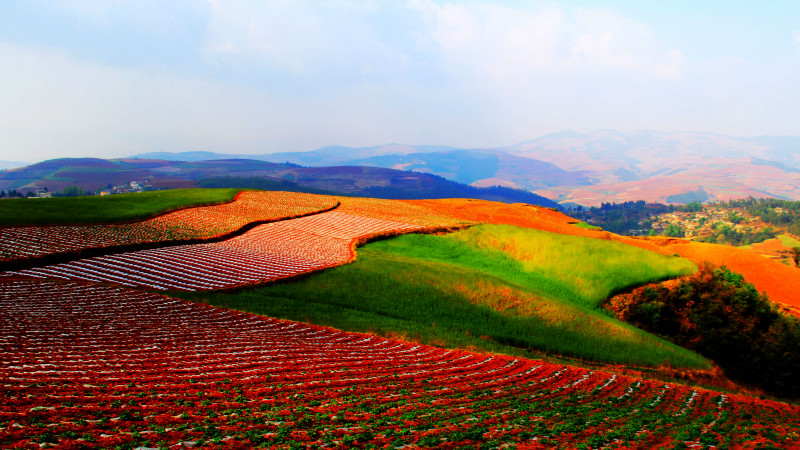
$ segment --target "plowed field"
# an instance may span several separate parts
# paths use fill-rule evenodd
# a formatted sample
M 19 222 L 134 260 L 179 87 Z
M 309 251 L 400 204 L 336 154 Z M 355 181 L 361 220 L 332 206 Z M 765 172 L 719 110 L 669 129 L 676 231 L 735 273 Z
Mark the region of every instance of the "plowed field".
M 179 445 L 246 449 L 259 445 L 282 448 L 319 446 L 329 448 L 499 447 L 517 443 L 518 448 L 590 447 L 631 448 L 726 445 L 730 448 L 751 448 L 766 444 L 783 448 L 800 446 L 800 407 L 531 360 L 450 350 L 260 317 L 118 287 L 49 281 L 5 279 L 0 285 L 0 384 L 0 440 L 5 448 L 39 448 L 43 443 L 65 448 L 97 447 L 154 448 Z
M 347 263 L 355 257 L 354 248 L 356 241 L 379 235 L 389 235 L 421 230 L 423 226 L 376 219 L 331 211 L 301 218 L 260 225 L 238 237 L 216 243 L 170 247 L 83 259 L 60 264 L 6 273 L 42 278 L 52 278 L 103 282 L 165 290 L 208 290 L 260 283 Z
M 334 197 L 309 194 L 282 192 L 249 191 L 238 194 L 233 202 L 218 205 L 188 208 L 172 212 L 143 221 L 122 224 L 14 227 L 0 229 L 0 261 L 7 261 L 38 257 L 53 254 L 74 252 L 89 248 L 99 248 L 115 246 L 126 246 L 153 242 L 208 238 L 224 235 L 237 230 L 253 222 L 265 222 L 301 216 L 333 208 L 339 203 Z

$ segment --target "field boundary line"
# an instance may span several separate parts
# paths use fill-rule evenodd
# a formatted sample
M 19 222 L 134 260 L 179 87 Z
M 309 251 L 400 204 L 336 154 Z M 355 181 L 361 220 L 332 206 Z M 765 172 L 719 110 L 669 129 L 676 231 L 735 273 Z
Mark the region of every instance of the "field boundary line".
M 256 220 L 248 223 L 237 229 L 215 236 L 200 238 L 176 239 L 160 241 L 86 248 L 84 249 L 55 253 L 8 261 L 0 261 L 0 272 L 9 271 L 16 271 L 75 261 L 82 259 L 101 256 L 106 256 L 137 251 L 187 245 L 203 244 L 220 242 L 237 237 L 260 225 L 295 219 L 332 211 L 341 205 L 340 201 L 336 200 L 335 205 L 307 213 L 273 219 Z

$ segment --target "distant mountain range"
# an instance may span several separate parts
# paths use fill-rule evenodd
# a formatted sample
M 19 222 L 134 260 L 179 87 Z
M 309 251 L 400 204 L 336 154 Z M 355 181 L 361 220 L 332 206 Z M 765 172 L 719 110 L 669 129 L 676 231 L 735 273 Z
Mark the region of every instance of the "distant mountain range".
M 121 177 L 142 178 L 145 169 L 156 173 L 159 184 L 189 185 L 201 177 L 228 176 L 232 173 L 245 173 L 294 181 L 314 188 L 352 193 L 383 189 L 383 195 L 400 195 L 401 190 L 408 190 L 407 195 L 417 195 L 435 185 L 438 192 L 446 192 L 444 180 L 432 181 L 421 174 L 435 175 L 459 184 L 480 188 L 498 186 L 529 191 L 557 202 L 587 205 L 634 200 L 654 202 L 683 202 L 695 200 L 723 200 L 753 196 L 800 200 L 800 137 L 763 137 L 743 138 L 707 133 L 670 133 L 654 131 L 625 132 L 605 130 L 588 133 L 564 132 L 550 134 L 511 146 L 491 149 L 472 149 L 437 146 L 388 144 L 380 146 L 356 148 L 336 146 L 322 148 L 315 151 L 251 155 L 206 152 L 146 153 L 119 160 L 111 160 L 98 181 L 110 177 L 112 172 Z M 40 185 L 37 177 L 9 171 L 0 178 L 0 190 L 14 179 L 13 187 Z M 47 175 L 46 182 L 53 184 L 69 178 L 70 168 Z M 206 162 L 235 159 L 257 160 L 245 168 L 232 169 L 231 163 Z M 23 173 L 40 170 L 38 163 Z M 379 172 L 376 168 L 391 169 L 398 172 Z M 353 167 L 362 167 L 356 176 Z
M 0 189 L 33 190 L 47 187 L 50 192 L 58 192 L 69 186 L 76 186 L 91 191 L 139 180 L 157 188 L 221 187 L 247 187 L 395 199 L 473 198 L 511 203 L 527 203 L 555 208 L 559 205 L 546 198 L 530 192 L 506 187 L 475 187 L 451 181 L 436 175 L 375 167 L 353 166 L 319 167 L 304 167 L 289 163 L 274 163 L 249 159 L 231 159 L 188 161 L 173 161 L 154 159 L 122 159 L 108 160 L 92 158 L 66 158 L 47 161 L 0 173 Z
M 722 200 L 752 196 L 800 200 L 800 137 L 765 137 L 742 138 L 710 133 L 670 133 L 654 131 L 623 132 L 604 130 L 589 133 L 565 132 L 550 134 L 512 146 L 492 149 L 461 149 L 452 147 L 389 145 L 362 148 L 332 147 L 306 152 L 248 155 L 249 158 L 275 162 L 286 162 L 308 166 L 359 165 L 408 170 L 438 175 L 454 181 L 475 186 L 503 186 L 528 190 L 560 202 L 597 205 L 603 202 L 620 202 L 639 199 L 655 202 L 680 202 L 687 199 Z M 231 156 L 217 153 L 187 152 L 144 154 L 135 157 L 188 160 L 217 159 Z

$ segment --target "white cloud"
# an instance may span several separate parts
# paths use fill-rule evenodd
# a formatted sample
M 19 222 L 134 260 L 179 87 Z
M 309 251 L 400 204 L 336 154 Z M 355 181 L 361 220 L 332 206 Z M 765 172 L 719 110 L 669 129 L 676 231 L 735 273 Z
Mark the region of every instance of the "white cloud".
M 0 68 L 0 95 L 0 159 L 17 160 L 6 152 L 46 156 L 119 156 L 143 151 L 203 149 L 236 152 L 302 151 L 333 144 L 361 146 L 393 142 L 438 144 L 473 147 L 505 145 L 562 129 L 592 130 L 601 128 L 704 129 L 709 131 L 796 134 L 798 58 L 782 58 L 781 67 L 744 57 L 725 59 L 725 54 L 704 54 L 675 36 L 615 11 L 575 7 L 550 1 L 505 2 L 438 0 L 410 0 L 403 2 L 340 0 L 299 1 L 223 0 L 158 2 L 154 0 L 103 2 L 65 0 L 50 2 L 42 24 L 53 18 L 52 9 L 64 14 L 64 25 L 45 41 L 36 37 L 17 43 L 0 43 Z M 64 40 L 61 36 L 79 29 L 91 32 Z M 744 117 L 729 117 L 729 111 L 745 111 Z M 788 33 L 800 47 L 800 32 Z M 99 35 L 111 40 L 94 46 Z
M 210 58 L 222 58 L 225 63 L 231 62 L 267 71 L 275 75 L 288 75 L 302 77 L 325 77 L 361 81 L 361 76 L 368 79 L 378 76 L 393 77 L 406 69 L 410 59 L 409 53 L 415 49 L 413 26 L 406 27 L 402 13 L 397 5 L 344 0 L 311 3 L 280 0 L 270 1 L 211 2 L 206 43 L 206 50 Z
M 280 129 L 289 125 L 283 117 L 292 110 L 284 105 L 273 109 L 259 107 L 273 102 L 265 93 L 214 82 L 120 68 L 76 60 L 48 50 L 0 43 L 0 66 L 15 68 L 0 72 L 0 155 L 5 159 L 19 153 L 26 155 L 25 160 L 44 159 L 53 155 L 70 156 L 122 156 L 143 151 L 193 149 L 234 149 L 253 151 L 272 133 L 280 137 Z
M 408 5 L 422 12 L 432 20 L 431 36 L 439 45 L 445 58 L 477 72 L 483 71 L 506 82 L 510 73 L 522 77 L 544 74 L 585 73 L 610 69 L 656 77 L 679 77 L 683 67 L 678 50 L 660 50 L 649 27 L 645 24 L 601 10 L 566 7 L 552 2 L 542 7 L 512 7 L 489 3 L 447 3 L 440 6 L 428 0 L 414 0 Z

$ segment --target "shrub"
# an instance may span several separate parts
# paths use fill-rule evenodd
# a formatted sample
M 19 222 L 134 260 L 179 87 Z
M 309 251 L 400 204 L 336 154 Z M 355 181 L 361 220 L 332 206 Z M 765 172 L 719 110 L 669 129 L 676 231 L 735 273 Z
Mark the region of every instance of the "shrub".
M 716 268 L 707 263 L 694 275 L 677 283 L 668 283 L 640 288 L 629 294 L 615 298 L 607 305 L 618 317 L 641 328 L 664 337 L 679 345 L 695 351 L 715 361 L 731 379 L 761 388 L 774 395 L 800 398 L 800 388 L 795 379 L 800 370 L 800 322 L 797 318 L 782 314 L 776 305 L 770 302 L 765 294 L 758 292 L 752 284 L 745 282 L 743 276 L 724 267 Z

